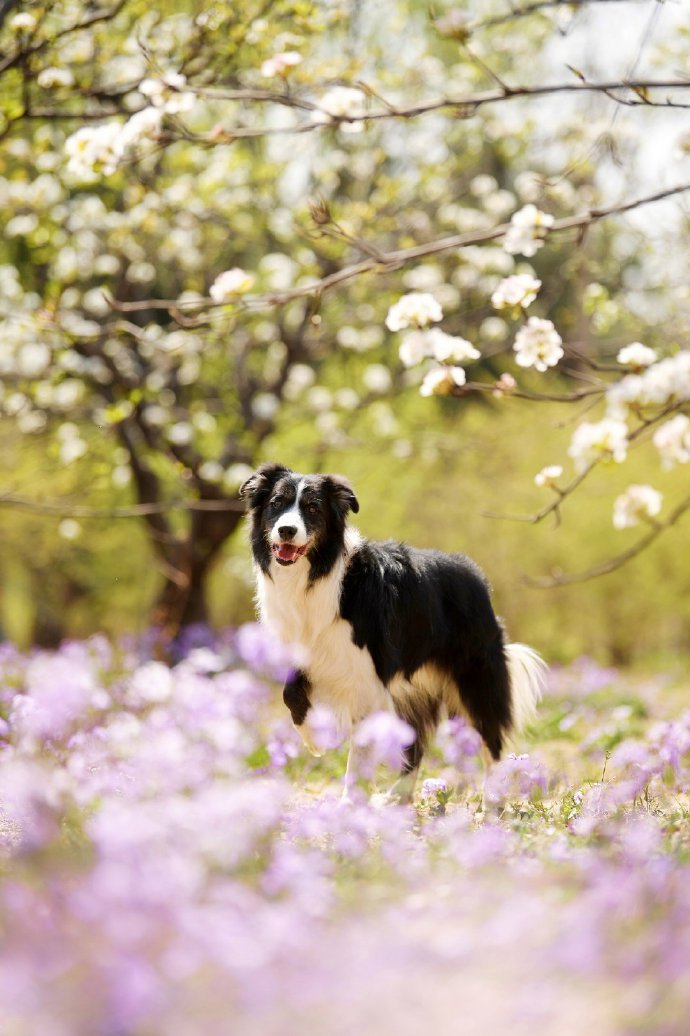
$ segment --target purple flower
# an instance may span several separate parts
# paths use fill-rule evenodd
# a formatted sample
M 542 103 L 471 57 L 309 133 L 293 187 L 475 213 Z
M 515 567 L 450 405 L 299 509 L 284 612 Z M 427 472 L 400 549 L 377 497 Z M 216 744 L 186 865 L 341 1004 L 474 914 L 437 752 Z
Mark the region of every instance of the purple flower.
M 277 680 L 284 681 L 305 661 L 303 652 L 296 646 L 288 647 L 280 641 L 264 627 L 257 623 L 242 625 L 237 631 L 235 639 L 237 650 L 242 660 L 258 673 L 264 673 Z
M 370 715 L 360 723 L 353 736 L 354 744 L 369 749 L 369 762 L 373 768 L 381 762 L 394 769 L 401 765 L 403 750 L 414 742 L 416 736 L 413 728 L 392 712 L 380 711 Z
M 308 711 L 307 722 L 311 739 L 318 750 L 324 752 L 340 747 L 344 739 L 344 732 L 334 712 L 326 706 L 317 704 Z
M 461 717 L 454 717 L 441 723 L 438 729 L 436 740 L 446 763 L 454 767 L 461 773 L 469 773 L 476 772 L 479 767 L 479 760 L 482 744 L 482 739 L 478 732 Z
M 512 754 L 493 765 L 486 778 L 484 789 L 486 801 L 492 805 L 501 805 L 515 800 L 539 798 L 545 793 L 547 784 L 547 775 L 543 765 L 526 754 L 519 756 Z
M 291 721 L 281 720 L 271 726 L 266 742 L 266 747 L 269 755 L 270 765 L 275 769 L 283 769 L 290 760 L 300 756 L 302 741 Z

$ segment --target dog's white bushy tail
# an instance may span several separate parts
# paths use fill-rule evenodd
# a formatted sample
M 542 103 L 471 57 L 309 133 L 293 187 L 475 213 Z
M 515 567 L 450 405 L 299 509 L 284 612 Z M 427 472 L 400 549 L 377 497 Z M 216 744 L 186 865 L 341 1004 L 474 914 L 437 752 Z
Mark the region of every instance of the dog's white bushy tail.
M 527 645 L 520 643 L 507 644 L 505 648 L 511 687 L 512 732 L 516 733 L 524 729 L 533 719 L 538 704 L 542 697 L 545 688 L 548 670 L 547 664 L 537 652 Z

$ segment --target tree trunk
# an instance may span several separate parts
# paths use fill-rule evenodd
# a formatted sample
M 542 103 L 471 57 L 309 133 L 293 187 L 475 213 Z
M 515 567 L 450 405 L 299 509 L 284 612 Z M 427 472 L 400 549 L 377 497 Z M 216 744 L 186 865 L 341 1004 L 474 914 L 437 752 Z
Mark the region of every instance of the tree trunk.
M 168 543 L 165 552 L 165 580 L 152 609 L 151 622 L 155 635 L 155 652 L 158 658 L 169 660 L 175 655 L 175 643 L 189 626 L 209 623 L 206 588 L 209 574 L 222 547 L 238 526 L 242 515 L 237 511 L 195 512 L 189 535 L 183 540 L 178 539 Z

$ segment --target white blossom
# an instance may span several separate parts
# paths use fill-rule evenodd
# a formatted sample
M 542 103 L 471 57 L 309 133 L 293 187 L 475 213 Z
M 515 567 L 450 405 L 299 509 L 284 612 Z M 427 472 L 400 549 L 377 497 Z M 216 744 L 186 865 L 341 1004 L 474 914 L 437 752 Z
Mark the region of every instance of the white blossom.
M 262 63 L 261 68 L 261 75 L 268 78 L 278 76 L 284 76 L 288 73 L 289 69 L 301 63 L 302 57 L 297 51 L 284 51 L 276 54 Z
M 58 526 L 58 532 L 61 538 L 71 541 L 76 539 L 81 535 L 82 529 L 80 523 L 73 519 L 68 518 L 61 520 Z
M 675 355 L 655 363 L 638 373 L 626 375 L 607 390 L 607 412 L 609 416 L 619 419 L 625 419 L 629 411 L 635 411 L 645 407 L 662 407 L 675 402 L 684 402 L 690 400 L 690 350 L 682 350 Z
M 238 267 L 235 267 L 218 275 L 209 290 L 210 297 L 216 303 L 221 303 L 233 300 L 237 296 L 250 291 L 256 281 L 254 275 Z
M 488 174 L 479 174 L 470 181 L 469 188 L 470 192 L 476 197 L 481 199 L 486 197 L 497 191 L 499 186 L 497 180 L 492 176 Z
M 334 401 L 337 406 L 345 410 L 354 411 L 361 405 L 361 398 L 353 388 L 345 387 L 336 391 L 334 395 Z
M 552 487 L 556 481 L 563 473 L 563 469 L 561 465 L 551 465 L 545 467 L 538 472 L 534 479 L 535 484 L 539 487 Z
M 509 228 L 504 237 L 503 244 L 504 249 L 511 254 L 521 254 L 527 257 L 533 256 L 542 245 L 549 229 L 554 223 L 554 217 L 537 209 L 535 205 L 530 203 L 526 205 L 512 216 Z
M 615 500 L 613 512 L 613 524 L 618 529 L 634 526 L 647 519 L 655 517 L 661 511 L 663 499 L 662 494 L 649 485 L 633 484 Z
M 363 92 L 355 88 L 338 86 L 331 89 L 320 99 L 318 106 L 319 110 L 312 115 L 316 121 L 337 121 L 346 120 L 342 127 L 345 131 L 358 132 L 364 127 L 360 119 L 365 113 L 365 96 Z
M 11 17 L 8 21 L 8 28 L 12 31 L 17 33 L 26 31 L 31 33 L 36 27 L 37 23 L 37 19 L 31 12 L 20 12 Z
M 171 425 L 166 431 L 167 438 L 173 445 L 184 446 L 190 444 L 193 439 L 193 427 L 188 421 L 180 421 Z
M 400 346 L 399 353 L 400 359 L 404 366 L 409 368 L 417 365 L 427 358 L 432 357 L 444 364 L 459 364 L 478 359 L 481 354 L 470 342 L 458 336 L 452 336 L 437 328 L 433 328 L 426 330 L 420 330 L 412 331 L 405 336 Z
M 151 105 L 162 110 L 166 114 L 179 114 L 190 110 L 196 102 L 195 94 L 184 90 L 187 80 L 183 74 L 169 71 L 162 74 L 160 78 L 147 78 L 141 81 L 138 88 L 139 92 L 149 99 Z
M 422 396 L 428 397 L 434 395 L 450 395 L 455 388 L 466 384 L 466 375 L 464 369 L 458 366 L 444 366 L 429 371 L 425 376 L 419 391 Z
M 333 397 L 331 391 L 324 386 L 315 385 L 308 390 L 306 397 L 307 405 L 316 411 L 323 412 L 331 409 L 333 404 Z
M 551 321 L 535 317 L 530 317 L 526 325 L 517 333 L 514 345 L 517 365 L 524 367 L 533 367 L 542 372 L 556 365 L 564 353 L 562 346 L 562 340 Z
M 224 484 L 230 491 L 237 490 L 252 474 L 254 469 L 250 466 L 244 463 L 238 462 L 230 465 L 226 470 L 224 477 Z
M 33 341 L 22 346 L 17 355 L 17 370 L 20 375 L 29 378 L 38 377 L 46 371 L 51 361 L 51 349 L 43 343 Z
M 677 463 L 690 463 L 690 420 L 685 414 L 679 414 L 659 427 L 653 435 L 653 443 L 659 452 L 663 467 L 667 469 L 672 467 Z
M 97 179 L 99 174 L 110 175 L 114 173 L 123 156 L 126 143 L 122 138 L 122 127 L 119 122 L 112 121 L 96 126 L 83 126 L 66 140 L 64 147 L 68 159 L 67 170 L 79 180 L 92 181 Z
M 64 464 L 68 465 L 84 456 L 88 449 L 86 442 L 81 438 L 78 427 L 73 422 L 65 422 L 58 427 L 57 431 L 59 460 Z
M 369 391 L 376 393 L 384 393 L 390 390 L 392 384 L 392 380 L 390 372 L 388 368 L 382 364 L 371 364 L 364 370 L 362 379 L 365 386 Z
M 526 308 L 534 301 L 541 286 L 542 282 L 530 274 L 516 274 L 502 280 L 491 297 L 491 303 L 495 309 L 513 308 L 518 307 Z
M 66 87 L 71 87 L 74 83 L 74 77 L 69 69 L 56 67 L 50 67 L 42 70 L 37 77 L 37 85 L 42 88 L 47 89 Z
M 617 359 L 619 363 L 633 368 L 639 370 L 647 368 L 656 362 L 658 357 L 655 350 L 638 342 L 634 342 L 629 345 L 624 347 L 618 352 Z
M 423 292 L 411 292 L 402 296 L 389 310 L 385 322 L 387 328 L 391 331 L 399 331 L 409 327 L 423 328 L 434 322 L 440 321 L 443 317 L 442 307 L 432 294 Z
M 431 344 L 429 338 L 428 332 L 418 330 L 410 332 L 404 336 L 399 348 L 399 357 L 401 362 L 407 369 L 416 366 L 431 355 Z
M 431 346 L 431 352 L 435 359 L 442 363 L 457 364 L 462 364 L 466 362 L 479 359 L 481 354 L 470 342 L 461 337 L 449 335 L 438 328 L 432 328 L 427 333 Z
M 592 463 L 600 459 L 611 459 L 618 463 L 624 461 L 627 455 L 628 437 L 628 429 L 624 422 L 609 418 L 605 418 L 598 423 L 582 422 L 574 432 L 568 451 L 575 464 L 576 470 L 581 473 Z
M 253 415 L 261 420 L 269 421 L 274 418 L 279 408 L 280 402 L 278 398 L 275 394 L 268 392 L 261 392 L 256 394 L 252 401 L 251 407 Z
M 143 138 L 157 138 L 160 133 L 163 115 L 161 109 L 151 106 L 147 106 L 131 116 L 122 128 L 121 135 L 121 143 L 123 150 L 138 143 Z

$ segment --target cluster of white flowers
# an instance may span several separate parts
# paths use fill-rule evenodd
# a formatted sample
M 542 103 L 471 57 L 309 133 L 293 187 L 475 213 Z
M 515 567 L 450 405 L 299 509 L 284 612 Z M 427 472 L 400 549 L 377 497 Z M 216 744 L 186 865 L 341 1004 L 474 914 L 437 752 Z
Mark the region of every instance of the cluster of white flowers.
M 556 365 L 564 353 L 562 346 L 562 340 L 551 321 L 534 317 L 530 317 L 526 325 L 520 329 L 516 336 L 514 348 L 518 365 L 524 367 L 533 367 L 542 372 Z
M 460 364 L 480 358 L 480 353 L 470 342 L 458 336 L 452 336 L 437 328 L 413 331 L 404 337 L 399 350 L 400 359 L 404 366 L 408 368 L 419 365 L 424 359 L 432 358 L 442 363 Z
M 525 309 L 534 301 L 541 286 L 542 282 L 530 274 L 516 274 L 503 279 L 491 297 L 492 306 L 499 310 L 509 308 L 521 308 Z
M 429 371 L 424 378 L 420 390 L 421 395 L 427 397 L 434 395 L 450 395 L 456 387 L 462 387 L 466 382 L 466 375 L 463 367 L 453 366 L 443 366 Z
M 656 362 L 658 357 L 655 350 L 639 342 L 634 342 L 629 345 L 624 347 L 618 352 L 617 359 L 620 364 L 628 366 L 638 371 L 647 368 Z
M 634 526 L 645 520 L 656 517 L 661 511 L 663 500 L 662 494 L 649 485 L 633 484 L 615 500 L 613 512 L 613 524 L 618 529 Z
M 607 416 L 620 420 L 625 420 L 630 412 L 636 412 L 645 407 L 662 407 L 670 404 L 690 401 L 690 350 L 682 350 L 675 355 L 652 364 L 639 373 L 627 375 L 610 387 L 607 392 Z
M 100 174 L 107 176 L 112 175 L 129 152 L 142 140 L 155 139 L 159 136 L 163 113 L 162 109 L 149 106 L 136 113 L 124 124 L 112 121 L 96 126 L 83 126 L 65 141 L 65 152 L 68 158 L 67 171 L 79 181 L 92 182 L 98 179 Z
M 527 257 L 532 257 L 543 245 L 547 232 L 555 221 L 552 216 L 541 211 L 533 204 L 528 204 L 513 214 L 509 228 L 504 237 L 503 244 L 504 249 L 511 254 L 521 254 Z
M 86 442 L 81 437 L 77 425 L 71 422 L 66 422 L 58 426 L 57 433 L 59 458 L 62 464 L 68 465 L 84 456 L 88 449 Z
M 196 97 L 194 93 L 185 89 L 187 81 L 186 76 L 181 73 L 169 71 L 156 78 L 147 78 L 141 81 L 138 88 L 139 92 L 148 99 L 151 105 L 166 114 L 174 115 L 190 111 L 196 103 Z
M 8 24 L 10 31 L 17 33 L 28 32 L 32 32 L 36 27 L 38 23 L 36 16 L 29 12 L 21 12 L 14 15 L 9 19 Z
M 145 139 L 156 140 L 160 135 L 163 116 L 189 111 L 197 101 L 194 93 L 184 90 L 187 78 L 180 73 L 166 72 L 159 78 L 148 78 L 141 81 L 137 90 L 150 101 L 148 106 L 136 112 L 124 123 L 114 120 L 95 126 L 84 126 L 71 135 L 64 143 L 68 172 L 77 179 L 84 182 L 94 182 L 102 175 L 108 176 L 113 174 L 124 159 Z
M 432 294 L 423 292 L 411 292 L 402 296 L 389 310 L 385 322 L 387 328 L 391 331 L 396 332 L 410 327 L 423 328 L 432 323 L 440 321 L 443 317 L 443 312 L 440 304 Z
M 362 118 L 366 112 L 366 95 L 359 89 L 348 87 L 332 87 L 320 100 L 318 104 L 318 110 L 313 113 L 313 120 L 319 122 L 336 122 L 341 123 L 341 128 L 347 132 L 360 132 L 363 128 Z
M 569 456 L 573 459 L 577 471 L 582 472 L 591 464 L 601 459 L 611 459 L 618 463 L 624 462 L 627 454 L 628 438 L 628 427 L 623 421 L 605 418 L 598 423 L 583 422 L 574 432 L 568 451 Z
M 537 474 L 534 479 L 535 484 L 539 487 L 553 487 L 558 479 L 563 473 L 563 469 L 561 465 L 550 465 L 540 470 Z
M 83 126 L 65 141 L 65 152 L 68 158 L 67 169 L 75 178 L 85 181 L 92 181 L 98 178 L 98 172 L 109 175 L 115 172 L 123 156 L 124 150 L 121 143 L 122 126 L 119 122 L 111 121 L 98 126 Z
M 278 76 L 285 77 L 291 68 L 296 66 L 301 63 L 302 57 L 297 51 L 286 51 L 275 54 L 262 63 L 260 72 L 263 77 L 268 78 L 272 78 Z
M 209 293 L 212 300 L 218 304 L 234 300 L 239 295 L 249 292 L 255 283 L 254 275 L 240 268 L 235 267 L 218 275 L 210 288 Z
M 669 469 L 677 463 L 690 463 L 690 420 L 685 414 L 678 414 L 655 431 L 653 438 L 653 442 L 661 457 L 662 467 Z
M 41 70 L 37 77 L 37 85 L 44 89 L 65 88 L 74 85 L 74 78 L 72 73 L 68 68 L 51 67 Z

